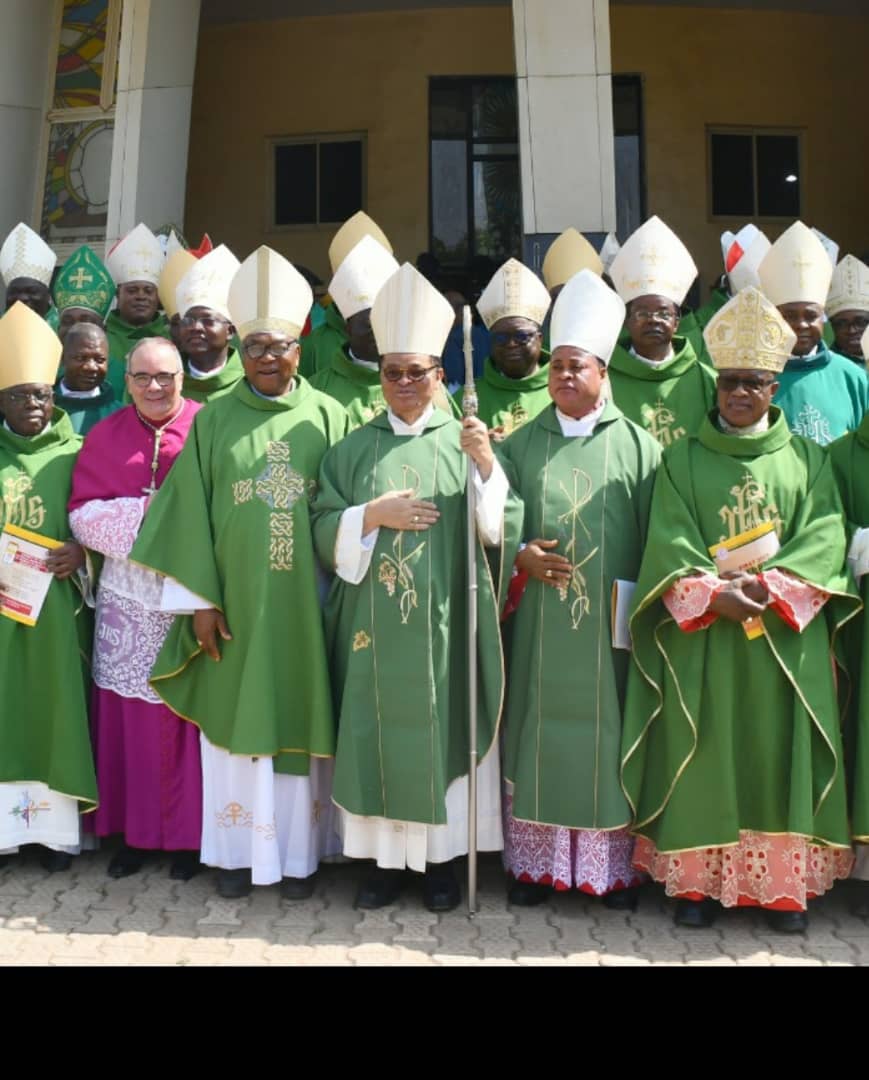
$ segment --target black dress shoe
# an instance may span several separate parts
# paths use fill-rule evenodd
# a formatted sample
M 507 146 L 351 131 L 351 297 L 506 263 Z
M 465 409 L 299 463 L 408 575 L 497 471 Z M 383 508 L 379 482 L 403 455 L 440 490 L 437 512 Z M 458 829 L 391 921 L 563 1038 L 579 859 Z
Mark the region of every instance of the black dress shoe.
M 219 896 L 226 899 L 238 899 L 249 895 L 252 889 L 251 874 L 250 870 L 246 868 L 230 870 L 222 869 L 218 871 L 217 890 Z
M 428 865 L 424 876 L 423 891 L 424 906 L 432 913 L 447 912 L 457 907 L 461 899 L 461 891 L 451 863 Z
M 361 884 L 356 895 L 355 908 L 362 910 L 375 910 L 392 904 L 399 898 L 404 882 L 404 871 L 376 868 Z
M 199 873 L 203 868 L 199 858 L 199 851 L 179 851 L 172 854 L 169 875 L 171 880 L 187 881 Z
M 50 873 L 69 871 L 71 866 L 73 856 L 64 852 L 45 849 L 39 854 L 39 862 L 42 868 Z
M 717 914 L 715 902 L 709 899 L 705 899 L 701 901 L 677 900 L 673 920 L 675 925 L 687 928 L 700 929 L 711 927 Z
M 544 903 L 548 898 L 552 890 L 550 886 L 534 883 L 517 881 L 513 880 L 508 889 L 508 904 L 524 907 L 532 907 Z
M 800 911 L 786 911 L 770 910 L 765 913 L 770 927 L 777 932 L 786 934 L 803 933 L 808 930 L 808 917 L 806 912 Z
M 638 888 L 635 886 L 609 892 L 602 897 L 602 902 L 603 906 L 611 910 L 620 911 L 628 911 L 632 912 L 636 911 L 638 900 Z
M 281 881 L 281 894 L 284 899 L 292 901 L 308 899 L 314 894 L 317 881 L 317 872 L 306 878 L 285 877 Z
M 124 846 L 114 855 L 109 864 L 107 872 L 112 879 L 120 879 L 137 873 L 143 866 L 147 856 L 144 851 Z
M 863 881 L 853 881 L 853 894 L 854 898 L 850 905 L 850 913 L 856 917 L 865 919 L 869 917 L 869 882 Z

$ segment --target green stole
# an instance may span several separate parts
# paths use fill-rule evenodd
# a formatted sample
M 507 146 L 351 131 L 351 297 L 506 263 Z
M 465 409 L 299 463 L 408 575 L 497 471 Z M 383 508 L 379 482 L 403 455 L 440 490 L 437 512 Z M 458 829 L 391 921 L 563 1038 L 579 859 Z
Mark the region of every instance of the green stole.
M 629 653 L 612 648 L 611 597 L 614 580 L 636 581 L 644 545 L 655 474 L 661 453 L 658 444 L 608 402 L 591 436 L 564 437 L 553 405 L 498 447 L 511 484 L 525 502 L 524 538 L 558 539 L 557 551 L 571 560 L 573 577 L 563 592 L 530 578 L 514 618 L 506 724 L 504 776 L 513 783 L 513 812 L 516 819 L 582 829 L 616 829 L 630 824 L 630 809 L 619 784 L 619 754 Z
M 839 628 L 859 610 L 859 601 L 845 569 L 845 537 L 842 508 L 828 457 L 816 444 L 791 436 L 782 412 L 772 407 L 768 432 L 739 436 L 721 433 L 712 412 L 697 436 L 680 441 L 665 454 L 655 487 L 648 540 L 630 621 L 634 647 L 623 738 L 622 784 L 636 814 L 635 830 L 665 852 L 738 843 L 741 830 L 800 835 L 827 844 L 847 846 L 850 840 L 839 714 L 831 660 Z M 740 624 L 720 618 L 703 631 L 683 632 L 660 599 L 681 577 L 717 571 L 707 547 L 768 522 L 775 524 L 781 547 L 765 568 L 778 567 L 831 594 L 825 608 L 798 634 L 773 611 L 762 616 L 763 636 L 750 641 Z
M 715 375 L 699 361 L 690 342 L 678 336 L 673 339 L 674 357 L 655 368 L 634 357 L 624 346 L 617 345 L 609 364 L 609 376 L 614 400 L 627 417 L 649 432 L 665 449 L 684 436 L 695 434 L 715 401 Z
M 869 407 L 869 379 L 865 370 L 832 350 L 822 340 L 814 356 L 807 358 L 791 358 L 777 378 L 780 386 L 773 400 L 784 412 L 792 432 L 825 446 L 846 433 L 857 429 Z
M 109 364 L 107 380 L 113 389 L 117 400 L 123 402 L 125 394 L 125 368 L 127 354 L 138 341 L 148 337 L 161 337 L 170 338 L 169 327 L 165 315 L 161 312 L 150 322 L 141 326 L 132 326 L 120 317 L 117 311 L 113 309 L 105 319 L 105 327 L 109 348 Z
M 325 319 L 323 323 L 301 339 L 301 353 L 299 373 L 306 378 L 311 378 L 315 373 L 328 367 L 333 356 L 342 349 L 348 340 L 346 323 L 333 302 L 325 311 Z
M 425 532 L 409 532 L 380 528 L 368 573 L 358 586 L 334 578 L 325 613 L 339 725 L 333 799 L 352 814 L 437 825 L 446 823 L 446 789 L 453 780 L 468 773 L 467 615 L 466 456 L 459 448 L 461 424 L 436 408 L 423 432 L 417 436 L 395 436 L 385 413 L 355 431 L 324 458 L 314 513 L 314 537 L 322 564 L 334 570 L 336 537 L 344 510 L 394 490 L 413 488 L 419 497 L 436 503 L 441 515 L 437 523 Z M 478 747 L 481 761 L 496 738 L 503 697 L 504 673 L 499 631 L 499 614 L 519 538 L 522 506 L 512 494 L 508 499 L 499 561 L 506 573 L 491 572 L 481 545 L 477 544 L 478 608 Z
M 228 393 L 244 375 L 244 371 L 240 355 L 235 348 L 231 348 L 225 364 L 217 373 L 206 378 L 194 378 L 188 371 L 189 359 L 185 364 L 182 397 L 204 404 Z
M 0 684 L 3 688 L 3 705 L 0 723 L 0 782 L 41 781 L 53 790 L 77 799 L 93 810 L 98 802 L 88 723 L 88 686 L 87 665 L 90 655 L 92 621 L 73 578 L 51 582 L 37 625 L 30 627 L 0 616 Z M 0 425 L 0 529 L 7 523 L 63 542 L 70 538 L 67 510 L 73 468 L 81 443 L 64 411 L 54 408 L 51 429 L 31 438 L 18 436 Z
M 77 398 L 64 395 L 57 384 L 54 397 L 55 405 L 60 408 L 67 414 L 74 432 L 83 437 L 102 419 L 122 407 L 122 403 L 118 401 L 110 384 L 106 381 L 101 385 L 99 397 L 89 398 Z
M 387 409 L 381 387 L 379 370 L 368 368 L 351 360 L 347 353 L 347 344 L 333 352 L 328 366 L 321 369 L 310 380 L 313 387 L 333 398 L 344 406 L 349 416 L 352 430 L 360 426 Z
M 320 460 L 327 449 L 347 432 L 345 410 L 297 376 L 295 390 L 280 399 L 265 399 L 253 393 L 245 379 L 198 413 L 184 447 L 150 506 L 130 559 L 174 578 L 224 613 L 234 640 L 220 642 L 221 662 L 213 662 L 197 645 L 190 616 L 175 619 L 150 678 L 155 690 L 174 712 L 199 726 L 210 742 L 235 754 L 276 756 L 275 771 L 297 775 L 308 774 L 310 756 L 332 756 L 335 734 L 318 589 L 317 567 L 310 535 L 309 502 L 315 491 Z
M 869 735 L 866 730 L 869 719 L 869 635 L 866 622 L 866 605 L 869 600 L 869 574 L 860 579 L 859 589 L 864 606 L 858 618 L 849 622 L 843 632 L 849 671 L 854 682 L 849 696 L 846 738 L 851 800 L 852 836 L 865 843 L 869 841 Z M 849 543 L 856 529 L 869 526 L 869 414 L 856 430 L 833 443 L 829 448 L 828 453 L 843 503 L 848 526 Z
M 478 400 L 478 417 L 490 428 L 503 427 L 505 437 L 536 416 L 552 402 L 548 388 L 549 371 L 548 356 L 541 357 L 541 365 L 537 371 L 523 378 L 512 379 L 498 371 L 490 357 L 486 358 L 482 377 L 476 384 Z M 463 389 L 459 388 L 453 396 L 460 409 Z

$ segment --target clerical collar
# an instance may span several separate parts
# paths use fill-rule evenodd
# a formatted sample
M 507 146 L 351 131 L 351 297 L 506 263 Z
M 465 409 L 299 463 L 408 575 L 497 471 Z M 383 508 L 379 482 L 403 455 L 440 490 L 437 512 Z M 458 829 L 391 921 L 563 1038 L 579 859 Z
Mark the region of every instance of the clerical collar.
M 97 386 L 93 390 L 87 391 L 70 390 L 62 379 L 59 384 L 59 390 L 61 395 L 70 399 L 91 399 L 98 398 L 101 393 L 101 386 Z
M 675 352 L 671 344 L 669 348 L 668 353 L 662 360 L 655 360 L 645 357 L 640 354 L 631 346 L 628 351 L 634 357 L 650 367 L 657 368 L 670 361 L 675 357 Z
M 30 436 L 21 435 L 13 431 L 4 418 L 3 425 L 4 429 L 19 438 L 23 438 L 28 439 L 37 437 L 37 435 L 41 435 L 50 431 L 52 427 L 52 423 L 50 420 L 40 432 Z
M 756 423 L 743 427 L 739 427 L 729 424 L 719 413 L 718 418 L 718 425 L 721 431 L 726 434 L 736 436 L 745 436 L 759 434 L 769 430 L 769 414 L 767 411 Z
M 394 434 L 402 436 L 415 436 L 421 434 L 434 412 L 434 406 L 429 404 L 419 418 L 411 424 L 406 423 L 393 413 L 390 407 L 387 410 L 387 416 Z
M 375 371 L 379 370 L 379 363 L 363 360 L 365 359 L 358 358 L 348 346 L 348 351 L 351 361 L 356 365 Z
M 290 383 L 288 388 L 283 394 L 277 395 L 267 395 L 259 391 L 248 381 L 248 387 L 254 394 L 262 399 L 271 401 L 278 400 L 291 394 L 296 388 L 296 381 L 294 378 Z
M 195 367 L 193 363 L 188 359 L 188 373 L 194 380 L 205 380 L 217 375 L 223 370 L 228 362 L 228 356 L 221 365 L 206 372 L 201 371 Z
M 789 362 L 797 362 L 797 363 L 810 361 L 816 358 L 820 347 L 816 345 L 809 353 L 799 356 L 792 356 L 789 358 Z
M 602 398 L 591 412 L 577 419 L 567 416 L 556 405 L 556 414 L 564 437 L 579 437 L 591 435 L 604 410 L 608 399 Z

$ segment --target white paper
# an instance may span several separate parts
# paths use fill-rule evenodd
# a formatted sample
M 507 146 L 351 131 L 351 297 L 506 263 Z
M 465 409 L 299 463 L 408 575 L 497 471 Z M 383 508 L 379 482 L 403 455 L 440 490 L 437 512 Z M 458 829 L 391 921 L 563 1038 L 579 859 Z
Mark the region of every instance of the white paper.
M 41 537 L 36 534 L 7 525 L 0 534 L 0 614 L 28 626 L 35 626 L 54 576 L 44 566 L 49 553 L 63 544 L 55 540 Z

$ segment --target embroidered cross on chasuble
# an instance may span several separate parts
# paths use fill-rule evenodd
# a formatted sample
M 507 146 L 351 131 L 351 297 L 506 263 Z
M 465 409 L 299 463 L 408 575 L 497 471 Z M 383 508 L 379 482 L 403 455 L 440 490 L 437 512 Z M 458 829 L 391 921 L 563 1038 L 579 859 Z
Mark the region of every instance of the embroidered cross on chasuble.
M 306 494 L 306 479 L 290 465 L 290 446 L 283 441 L 270 441 L 266 449 L 267 467 L 254 479 L 244 479 L 233 484 L 233 494 L 236 505 L 243 505 L 256 497 L 270 508 L 269 531 L 269 564 L 271 570 L 288 571 L 293 570 L 293 520 L 292 509 L 297 500 Z

